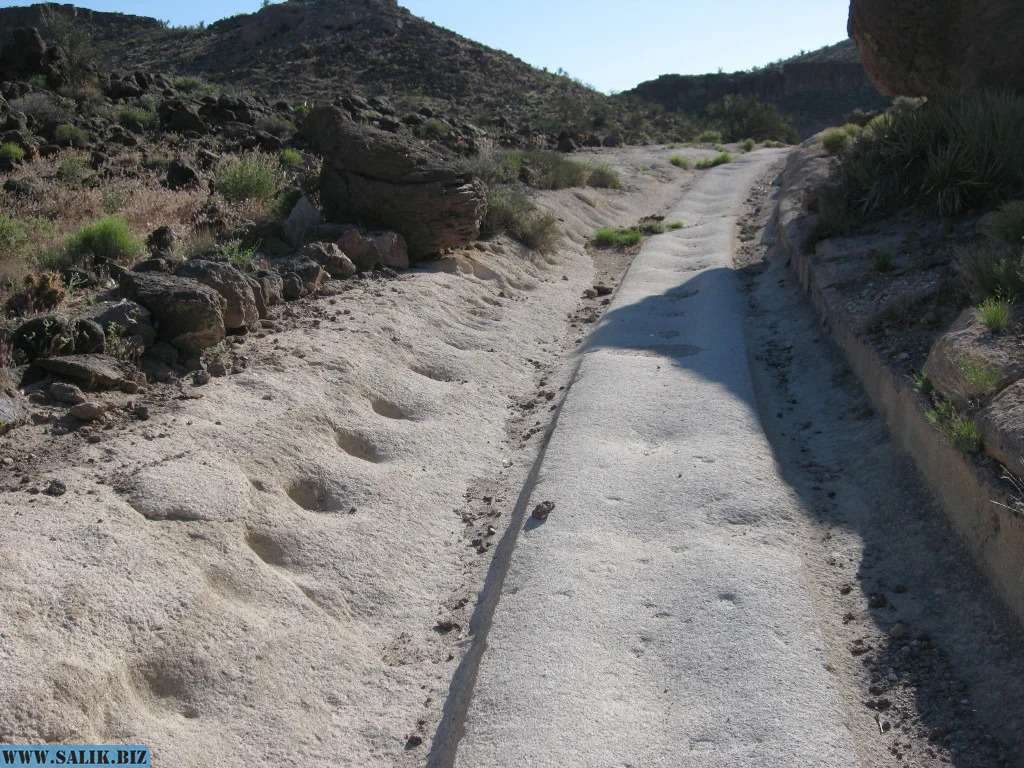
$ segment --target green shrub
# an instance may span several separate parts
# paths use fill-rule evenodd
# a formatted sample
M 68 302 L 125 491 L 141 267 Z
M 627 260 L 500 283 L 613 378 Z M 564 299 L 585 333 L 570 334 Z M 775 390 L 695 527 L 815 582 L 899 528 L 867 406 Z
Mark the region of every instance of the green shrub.
M 111 216 L 97 221 L 81 229 L 71 237 L 68 243 L 68 252 L 78 257 L 89 255 L 99 259 L 114 261 L 124 261 L 139 254 L 143 249 L 142 243 L 134 236 L 123 217 Z
M 296 128 L 292 122 L 282 117 L 275 115 L 268 115 L 257 118 L 256 127 L 260 130 L 280 138 L 285 139 L 295 134 Z
M 596 231 L 593 240 L 594 244 L 599 247 L 607 247 L 624 248 L 636 245 L 642 240 L 642 232 L 637 228 L 620 228 L 604 227 Z
M 688 158 L 681 155 L 671 155 L 669 162 L 674 166 L 686 170 L 692 169 L 692 161 Z
M 640 221 L 637 227 L 640 231 L 642 235 L 650 236 L 663 234 L 667 229 L 661 218 L 652 217 L 643 219 Z
M 303 164 L 303 158 L 301 152 L 292 148 L 284 148 L 279 154 L 279 161 L 282 166 L 288 168 L 292 168 L 300 166 Z
M 123 209 L 127 204 L 129 199 L 127 192 L 122 189 L 105 189 L 102 193 L 102 207 L 105 213 L 109 215 L 113 215 Z
M 991 296 L 979 304 L 977 308 L 978 319 L 993 333 L 999 333 L 1005 331 L 1009 326 L 1012 314 L 1011 301 L 997 296 Z
M 670 231 L 676 231 L 684 228 L 686 223 L 679 221 L 673 221 L 666 225 L 667 229 Z
M 497 150 L 490 146 L 485 146 L 475 155 L 460 160 L 460 167 L 465 173 L 480 179 L 490 186 L 514 183 L 519 179 L 525 160 L 525 153 L 517 150 L 506 151 L 502 150 Z
M 749 138 L 742 142 L 742 149 L 746 152 L 751 152 L 756 148 L 756 143 L 753 139 L 749 139 Z
M 117 121 L 123 126 L 130 128 L 138 127 L 147 128 L 151 128 L 156 124 L 158 119 L 157 114 L 153 111 L 142 107 L 134 106 L 126 106 L 117 111 Z
M 278 160 L 273 156 L 259 151 L 255 151 L 243 155 L 226 158 L 218 166 L 214 175 L 214 184 L 217 191 L 229 202 L 238 202 L 250 200 L 270 201 L 277 195 L 283 180 Z
M 550 151 L 532 151 L 525 154 L 524 162 L 529 171 L 527 177 L 531 185 L 541 189 L 548 189 L 553 190 L 584 186 L 588 177 L 588 169 L 583 163 L 570 159 L 561 153 Z
M 1001 381 L 1001 376 L 999 370 L 990 366 L 966 359 L 959 362 L 959 370 L 964 379 L 970 386 L 973 391 L 986 395 L 991 395 L 996 391 Z
M 990 238 L 1014 246 L 1024 245 L 1024 200 L 1014 200 L 1004 204 L 995 212 L 989 215 L 983 226 L 984 234 Z
M 958 215 L 971 210 L 986 210 L 1024 193 L 1024 142 L 1019 140 L 1019 128 L 1024 122 L 1024 97 L 1008 93 L 984 93 L 934 97 L 922 105 L 900 107 L 873 121 L 854 144 L 843 154 L 834 179 L 851 214 L 859 223 L 915 206 L 946 216 Z
M 762 101 L 754 96 L 749 96 L 730 94 L 708 106 L 706 112 L 709 122 L 718 130 L 705 132 L 698 137 L 698 141 L 715 144 L 725 141 L 741 141 L 746 138 L 760 141 L 777 140 L 793 144 L 799 138 L 793 127 L 775 106 Z
M 191 76 L 180 76 L 174 78 L 172 81 L 174 88 L 184 93 L 193 94 L 209 93 L 214 89 L 203 80 L 197 77 Z
M 709 169 L 732 162 L 732 156 L 726 152 L 722 152 L 712 158 L 706 158 L 699 161 L 696 165 L 697 169 L 704 170 Z
M 839 155 L 847 149 L 850 143 L 850 137 L 845 131 L 839 128 L 833 128 L 824 132 L 822 136 L 822 143 L 825 150 L 831 155 Z
M 489 238 L 502 234 L 506 234 L 534 250 L 544 253 L 551 252 L 556 249 L 561 237 L 555 217 L 538 210 L 524 193 L 509 187 L 498 187 L 490 190 L 488 196 L 488 208 L 481 227 L 482 237 Z
M 851 140 L 857 140 L 863 133 L 864 129 L 862 126 L 855 123 L 847 123 L 841 128 Z
M 441 120 L 436 118 L 430 118 L 416 128 L 416 135 L 424 139 L 437 141 L 448 137 L 451 132 L 451 128 L 448 124 Z
M 982 440 L 978 428 L 970 417 L 962 415 L 951 402 L 945 401 L 935 406 L 927 415 L 930 422 L 942 431 L 958 450 L 970 454 L 979 453 L 982 447 Z
M 56 127 L 54 134 L 55 142 L 63 146 L 74 147 L 82 147 L 88 143 L 88 134 L 82 129 L 70 123 L 64 123 Z
M 256 246 L 245 246 L 241 240 L 231 240 L 222 244 L 216 248 L 217 252 L 223 257 L 227 259 L 232 265 L 241 269 L 245 269 L 251 266 L 254 260 L 256 250 Z
M 29 241 L 29 229 L 23 222 L 0 212 L 0 262 L 4 262 L 9 259 Z
M 619 174 L 609 165 L 605 163 L 601 163 L 590 168 L 587 180 L 588 186 L 596 188 L 617 189 L 621 188 L 621 179 Z
M 960 276 L 971 295 L 979 302 L 991 298 L 1024 296 L 1024 263 L 1020 248 L 1014 248 L 997 242 L 981 242 L 971 247 L 960 249 L 957 260 Z
M 21 146 L 12 142 L 8 142 L 0 145 L 0 160 L 7 160 L 16 163 L 21 162 L 25 156 L 25 152 Z
M 56 173 L 57 179 L 64 183 L 74 185 L 82 183 L 90 176 L 92 172 L 86 159 L 80 155 L 72 154 L 63 158 L 59 164 Z
M 22 112 L 31 120 L 39 126 L 43 126 L 66 121 L 71 111 L 67 101 L 45 92 L 32 92 L 9 102 L 11 110 Z

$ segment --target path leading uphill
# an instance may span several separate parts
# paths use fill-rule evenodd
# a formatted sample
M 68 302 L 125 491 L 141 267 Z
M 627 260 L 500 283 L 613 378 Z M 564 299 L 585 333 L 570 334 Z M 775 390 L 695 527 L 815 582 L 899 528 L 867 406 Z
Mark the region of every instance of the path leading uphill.
M 647 241 L 589 344 L 545 454 L 527 508 L 548 500 L 556 506 L 545 523 L 528 522 L 520 535 L 493 619 L 456 763 L 465 768 L 519 765 L 590 768 L 594 766 L 847 766 L 851 748 L 822 652 L 823 647 L 798 556 L 786 537 L 795 503 L 778 473 L 758 417 L 744 343 L 744 300 L 732 263 L 737 219 L 751 184 L 779 158 L 763 151 L 706 174 L 668 217 L 686 222 L 684 230 Z
M 750 254 L 738 257 L 737 225 L 742 215 L 757 248 L 770 242 L 766 177 L 782 155 L 764 150 L 704 174 L 666 217 L 687 227 L 647 241 L 584 349 L 577 373 L 497 558 L 473 626 L 477 641 L 459 675 L 430 765 L 464 768 L 795 768 L 1018 765 L 1019 722 L 1001 702 L 1021 702 L 1018 633 L 1008 624 L 942 519 L 825 339 L 782 262 L 742 268 Z M 555 504 L 545 522 L 530 516 L 545 501 Z M 759 205 L 748 205 L 752 186 L 761 189 Z

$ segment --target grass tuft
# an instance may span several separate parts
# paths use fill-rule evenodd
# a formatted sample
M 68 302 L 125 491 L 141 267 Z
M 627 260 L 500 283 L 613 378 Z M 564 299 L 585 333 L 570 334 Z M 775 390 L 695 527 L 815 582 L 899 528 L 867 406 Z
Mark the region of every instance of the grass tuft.
M 12 142 L 7 142 L 0 145 L 0 160 L 4 160 L 16 163 L 21 162 L 25 157 L 25 151 L 21 146 Z
M 601 163 L 589 168 L 589 174 L 587 180 L 588 186 L 596 188 L 616 189 L 620 189 L 622 185 L 620 175 L 611 166 L 606 163 Z
M 692 161 L 687 157 L 680 155 L 674 155 L 670 157 L 669 162 L 676 167 L 685 170 L 690 170 L 692 167 Z
M 266 202 L 271 200 L 277 195 L 283 180 L 279 162 L 274 156 L 258 151 L 224 159 L 217 167 L 214 177 L 215 188 L 228 202 L 239 202 L 254 200 Z
M 705 170 L 720 166 L 732 162 L 733 158 L 728 152 L 722 152 L 711 158 L 707 158 L 700 160 L 695 167 L 700 170 Z
M 930 422 L 943 432 L 958 450 L 968 454 L 978 454 L 982 448 L 982 440 L 979 430 L 971 418 L 960 413 L 950 401 L 942 401 L 926 414 Z
M 622 228 L 604 227 L 596 231 L 593 240 L 595 246 L 608 248 L 612 247 L 619 248 L 626 248 L 639 244 L 642 239 L 642 234 L 639 228 Z
M 509 187 L 498 187 L 490 190 L 488 197 L 488 209 L 482 224 L 481 233 L 484 238 L 490 238 L 502 234 L 506 234 L 530 248 L 542 253 L 548 253 L 556 250 L 561 237 L 555 216 L 539 211 L 523 192 Z
M 87 256 L 103 260 L 123 262 L 141 253 L 143 249 L 142 243 L 132 233 L 126 221 L 119 216 L 111 216 L 99 220 L 81 229 L 68 240 L 67 253 L 79 258 Z
M 995 241 L 1018 247 L 1024 244 L 1024 200 L 1016 200 L 1005 203 L 995 212 L 989 215 L 983 226 L 983 231 L 986 236 Z
M 833 128 L 824 132 L 822 136 L 822 143 L 825 150 L 831 155 L 836 156 L 841 154 L 846 151 L 850 144 L 850 137 L 847 132 L 839 128 Z
M 88 134 L 82 129 L 70 123 L 64 123 L 56 127 L 54 134 L 55 142 L 61 146 L 72 147 L 80 147 L 85 146 L 88 142 Z
M 1001 333 L 1009 327 L 1012 315 L 1011 301 L 996 295 L 986 299 L 977 306 L 977 316 L 980 322 L 988 328 L 992 333 Z
M 281 165 L 286 168 L 292 168 L 300 166 L 303 164 L 303 158 L 301 152 L 293 148 L 286 148 L 280 151 L 278 158 Z
M 723 140 L 723 136 L 721 132 L 716 130 L 705 130 L 696 137 L 696 141 L 699 143 L 714 144 L 720 144 Z

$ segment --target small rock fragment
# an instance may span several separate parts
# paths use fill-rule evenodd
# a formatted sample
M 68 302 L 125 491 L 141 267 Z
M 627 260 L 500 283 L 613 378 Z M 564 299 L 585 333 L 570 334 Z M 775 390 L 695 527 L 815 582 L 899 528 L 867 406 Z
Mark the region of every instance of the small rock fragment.
M 61 481 L 55 479 L 50 481 L 46 488 L 43 490 L 44 494 L 55 497 L 63 496 L 66 492 L 66 485 Z
M 551 501 L 544 501 L 535 507 L 531 515 L 533 519 L 540 521 L 546 521 L 546 520 L 555 507 L 555 503 Z

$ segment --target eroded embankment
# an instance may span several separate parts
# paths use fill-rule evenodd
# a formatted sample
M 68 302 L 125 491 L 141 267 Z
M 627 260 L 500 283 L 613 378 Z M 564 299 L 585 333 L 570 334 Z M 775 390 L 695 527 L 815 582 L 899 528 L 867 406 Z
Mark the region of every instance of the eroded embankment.
M 909 454 L 984 573 L 1019 621 L 1024 622 L 1024 568 L 1020 567 L 1024 544 L 1024 518 L 1004 505 L 1009 488 L 989 466 L 984 466 L 955 448 L 926 418 L 926 400 L 915 390 L 913 380 L 897 371 L 864 334 L 858 332 L 858 321 L 850 311 L 851 304 L 829 264 L 804 247 L 816 219 L 805 211 L 806 193 L 821 181 L 827 167 L 817 153 L 805 147 L 792 155 L 784 173 L 777 215 L 780 245 L 784 248 L 810 299 L 878 411 L 883 415 L 898 446 Z
M 365 281 L 338 296 L 289 306 L 276 320 L 280 331 L 238 344 L 248 368 L 197 389 L 186 383 L 152 390 L 148 420 L 123 422 L 90 438 L 45 422 L 11 432 L 1 444 L 28 482 L 0 497 L 6 524 L 0 530 L 0 586 L 7 598 L 0 647 L 0 741 L 138 741 L 182 766 L 265 764 L 322 760 L 327 753 L 338 766 L 411 765 L 422 762 L 464 644 L 466 620 L 492 549 L 466 537 L 484 505 L 494 509 L 487 527 L 502 530 L 542 435 L 547 412 L 581 325 L 576 312 L 595 269 L 582 244 L 596 226 L 630 224 L 643 214 L 656 213 L 691 175 L 670 167 L 665 152 L 625 150 L 605 156 L 624 173 L 625 190 L 546 193 L 542 203 L 559 217 L 569 236 L 557 254 L 545 258 L 503 239 L 474 247 L 393 281 Z M 67 486 L 62 497 L 37 493 L 53 479 Z M 518 406 L 540 398 L 545 408 Z

